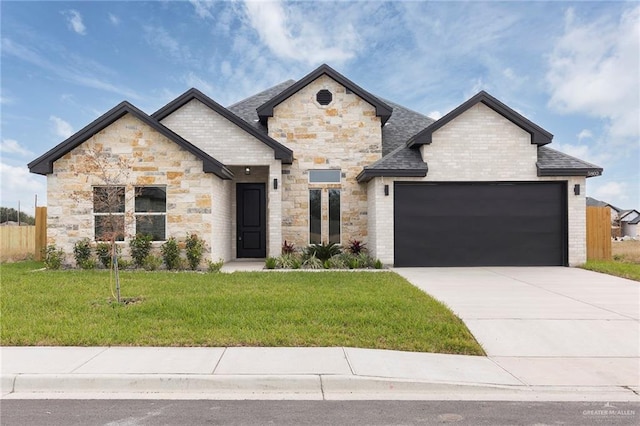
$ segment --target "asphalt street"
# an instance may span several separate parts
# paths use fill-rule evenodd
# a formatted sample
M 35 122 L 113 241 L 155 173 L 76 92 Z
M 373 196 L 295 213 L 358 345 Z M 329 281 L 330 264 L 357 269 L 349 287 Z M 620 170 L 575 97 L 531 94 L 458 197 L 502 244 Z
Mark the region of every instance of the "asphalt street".
M 110 425 L 277 425 L 440 425 L 445 424 L 468 425 L 604 425 L 636 425 L 640 423 L 640 403 L 620 402 L 611 403 L 599 402 L 489 402 L 467 401 L 240 401 L 172 400 L 3 400 L 1 404 L 0 424 L 4 426 L 23 425 L 39 426 L 50 425 Z

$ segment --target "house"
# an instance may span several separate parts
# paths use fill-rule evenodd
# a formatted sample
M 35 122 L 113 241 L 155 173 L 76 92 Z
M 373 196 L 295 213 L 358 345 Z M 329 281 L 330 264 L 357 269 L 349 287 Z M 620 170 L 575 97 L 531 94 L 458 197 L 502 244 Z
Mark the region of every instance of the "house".
M 287 81 L 226 108 L 192 88 L 150 116 L 125 101 L 29 164 L 29 171 L 47 176 L 49 240 L 70 253 L 75 242 L 87 236 L 98 240 L 105 225 L 105 215 L 118 216 L 116 230 L 123 245 L 137 232 L 153 233 L 156 246 L 169 237 L 183 238 L 194 231 L 207 243 L 210 259 L 261 258 L 280 255 L 283 241 L 293 242 L 298 249 L 320 241 L 347 244 L 350 239 L 364 240 L 371 254 L 386 264 L 401 266 L 555 265 L 576 265 L 586 261 L 585 224 L 585 179 L 603 173 L 599 167 L 549 148 L 553 135 L 488 94 L 482 91 L 437 121 L 394 103 L 378 98 L 325 64 L 297 81 Z M 116 207 L 108 212 L 96 202 L 108 191 L 104 188 L 117 188 Z
M 611 217 L 611 236 L 614 238 L 629 237 L 636 238 L 640 238 L 640 227 L 637 226 L 640 222 L 640 212 L 634 209 L 629 210 L 625 210 L 608 203 L 587 196 L 587 206 L 603 207 L 607 207 L 610 209 Z

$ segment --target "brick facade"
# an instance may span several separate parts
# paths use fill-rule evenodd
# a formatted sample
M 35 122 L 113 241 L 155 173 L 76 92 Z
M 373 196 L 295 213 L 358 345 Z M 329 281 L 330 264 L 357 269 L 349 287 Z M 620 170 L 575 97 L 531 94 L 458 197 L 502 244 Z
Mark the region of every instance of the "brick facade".
M 394 264 L 394 240 L 393 181 L 428 181 L 432 182 L 459 181 L 568 181 L 567 202 L 568 207 L 569 265 L 578 265 L 586 262 L 586 203 L 583 189 L 581 195 L 575 196 L 572 189 L 575 184 L 580 184 L 584 189 L 586 181 L 585 177 L 538 177 L 536 169 L 537 146 L 532 144 L 530 135 L 519 127 L 481 103 L 469 109 L 434 133 L 432 143 L 421 147 L 422 156 L 429 166 L 428 175 L 424 178 L 376 178 L 369 182 L 369 196 L 374 197 L 369 204 L 378 220 L 370 222 L 369 229 L 372 241 L 370 248 L 380 260 L 387 264 Z M 389 196 L 384 196 L 383 183 L 389 185 Z

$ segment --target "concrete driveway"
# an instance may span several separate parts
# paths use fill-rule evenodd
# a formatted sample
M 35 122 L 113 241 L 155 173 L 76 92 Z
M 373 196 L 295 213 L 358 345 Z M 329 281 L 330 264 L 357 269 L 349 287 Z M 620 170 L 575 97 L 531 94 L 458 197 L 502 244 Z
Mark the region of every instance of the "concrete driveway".
M 397 268 L 393 270 L 418 287 L 450 307 L 465 323 L 485 350 L 489 358 L 527 384 L 586 385 L 611 385 L 630 386 L 637 390 L 640 380 L 640 283 L 576 268 L 552 267 L 484 267 L 480 268 Z

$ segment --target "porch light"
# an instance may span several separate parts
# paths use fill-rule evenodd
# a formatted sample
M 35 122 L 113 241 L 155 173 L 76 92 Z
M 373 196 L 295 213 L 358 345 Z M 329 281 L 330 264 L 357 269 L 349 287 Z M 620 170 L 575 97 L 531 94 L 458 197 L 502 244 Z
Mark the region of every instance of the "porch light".
M 278 180 L 279 179 L 275 178 L 273 180 L 273 189 L 276 190 L 278 189 Z
M 244 171 L 245 173 L 245 175 L 250 175 L 251 171 L 251 168 L 248 166 L 246 166 Z
M 577 195 L 575 196 L 580 195 L 580 184 L 575 184 L 574 187 L 574 194 Z
M 384 186 L 384 195 L 387 196 L 389 195 L 389 186 L 390 185 L 386 184 Z

